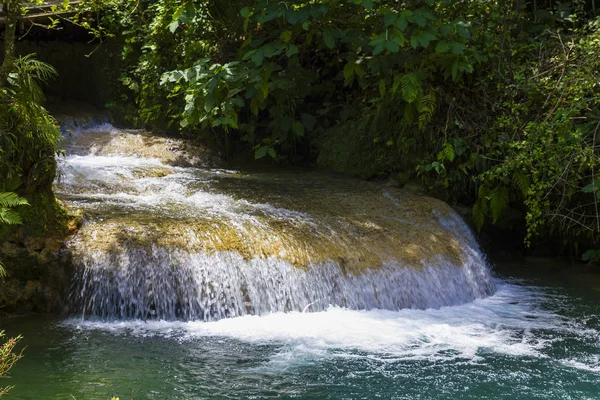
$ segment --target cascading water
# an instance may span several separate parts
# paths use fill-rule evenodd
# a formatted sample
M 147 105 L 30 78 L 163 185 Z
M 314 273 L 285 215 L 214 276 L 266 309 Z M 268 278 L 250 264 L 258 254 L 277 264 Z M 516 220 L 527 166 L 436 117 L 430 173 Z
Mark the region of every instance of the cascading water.
M 57 185 L 57 195 L 73 208 L 80 208 L 85 215 L 83 227 L 69 243 L 77 269 L 71 300 L 74 311 L 86 318 L 117 319 L 214 320 L 242 315 L 292 311 L 320 311 L 332 305 L 356 309 L 436 308 L 468 302 L 492 294 L 494 287 L 490 272 L 471 232 L 458 215 L 445 204 L 430 198 L 366 182 L 295 171 L 272 173 L 257 172 L 248 174 L 220 169 L 208 153 L 177 140 L 151 136 L 141 131 L 120 130 L 105 124 L 87 130 L 73 130 L 64 137 L 68 156 L 60 161 L 61 178 Z

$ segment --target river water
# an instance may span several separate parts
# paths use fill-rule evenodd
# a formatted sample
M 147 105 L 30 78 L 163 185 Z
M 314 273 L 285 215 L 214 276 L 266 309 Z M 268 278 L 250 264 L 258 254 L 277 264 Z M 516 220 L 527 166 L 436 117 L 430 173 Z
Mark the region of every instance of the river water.
M 583 276 L 582 281 L 568 283 L 566 274 L 543 278 L 499 279 L 497 292 L 492 296 L 466 304 L 438 309 L 387 311 L 382 310 L 356 311 L 334 307 L 315 313 L 278 313 L 259 317 L 247 316 L 211 322 L 122 321 L 118 322 L 83 321 L 79 319 L 56 320 L 37 317 L 19 318 L 2 321 L 2 326 L 10 333 L 23 333 L 26 346 L 25 356 L 13 370 L 13 378 L 4 382 L 17 385 L 7 399 L 89 399 L 109 399 L 111 395 L 125 399 L 376 399 L 598 399 L 600 391 L 600 283 L 596 277 Z
M 469 229 L 449 207 L 435 200 L 376 184 L 304 172 L 252 172 L 227 170 L 182 142 L 102 125 L 86 130 L 73 130 L 64 140 L 69 155 L 61 161 L 61 178 L 56 187 L 58 196 L 85 217 L 81 230 L 68 244 L 77 267 L 70 300 L 70 316 L 64 319 L 36 316 L 0 320 L 0 327 L 10 335 L 23 334 L 26 352 L 4 384 L 16 385 L 7 399 L 179 399 L 270 399 L 595 399 L 600 398 L 600 281 L 592 275 L 543 271 L 523 276 L 524 265 L 493 274 Z

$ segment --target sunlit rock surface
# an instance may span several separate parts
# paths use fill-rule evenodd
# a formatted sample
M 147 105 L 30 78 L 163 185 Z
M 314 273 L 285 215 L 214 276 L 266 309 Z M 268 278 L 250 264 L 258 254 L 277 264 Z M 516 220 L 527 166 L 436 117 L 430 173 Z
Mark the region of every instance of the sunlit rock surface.
M 438 307 L 465 302 L 488 295 L 494 290 L 491 275 L 472 233 L 451 208 L 438 200 L 368 182 L 298 171 L 276 172 L 239 172 L 205 167 L 214 164 L 207 154 L 182 142 L 152 137 L 147 132 L 117 130 L 108 124 L 80 132 L 66 139 L 68 155 L 61 163 L 61 179 L 57 186 L 58 195 L 72 207 L 82 209 L 87 219 L 76 237 L 69 242 L 78 270 L 72 297 L 74 309 L 88 317 L 113 318 L 216 319 L 247 314 L 262 314 L 278 311 L 312 311 L 326 308 L 330 304 L 359 309 L 382 308 L 386 309 Z

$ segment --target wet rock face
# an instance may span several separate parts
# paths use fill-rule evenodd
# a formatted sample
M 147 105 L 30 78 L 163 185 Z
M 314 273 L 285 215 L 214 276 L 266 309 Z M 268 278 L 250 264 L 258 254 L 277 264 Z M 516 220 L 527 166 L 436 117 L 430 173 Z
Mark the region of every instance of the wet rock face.
M 0 258 L 4 264 L 8 274 L 0 283 L 0 313 L 5 314 L 21 313 L 25 312 L 58 313 L 64 312 L 67 307 L 66 301 L 71 282 L 72 270 L 70 253 L 63 243 L 65 235 L 61 233 L 53 237 L 35 237 L 27 236 L 26 229 L 20 228 L 0 245 Z
M 63 144 L 69 155 L 87 155 L 102 156 L 117 155 L 127 157 L 138 157 L 159 160 L 165 164 L 180 167 L 195 167 L 214 168 L 223 167 L 223 162 L 212 152 L 202 145 L 195 145 L 183 139 L 157 136 L 143 130 L 119 130 L 106 123 L 103 128 L 92 131 L 86 131 L 82 132 L 78 129 L 70 129 L 64 134 Z

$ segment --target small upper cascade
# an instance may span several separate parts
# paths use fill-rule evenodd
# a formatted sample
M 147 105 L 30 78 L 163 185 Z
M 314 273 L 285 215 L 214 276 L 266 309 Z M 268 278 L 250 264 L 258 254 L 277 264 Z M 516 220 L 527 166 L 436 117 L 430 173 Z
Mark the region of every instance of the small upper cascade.
M 66 157 L 60 161 L 61 179 L 56 183 L 57 194 L 72 207 L 84 211 L 85 221 L 79 232 L 69 243 L 77 268 L 71 299 L 74 311 L 86 318 L 123 319 L 211 320 L 250 314 L 259 315 L 274 312 L 323 310 L 330 305 L 359 309 L 435 308 L 468 302 L 494 292 L 492 276 L 472 232 L 455 212 L 441 201 L 369 182 L 297 171 L 245 173 L 217 168 L 206 151 L 176 139 L 155 137 L 144 131 L 122 130 L 104 124 L 65 137 Z

